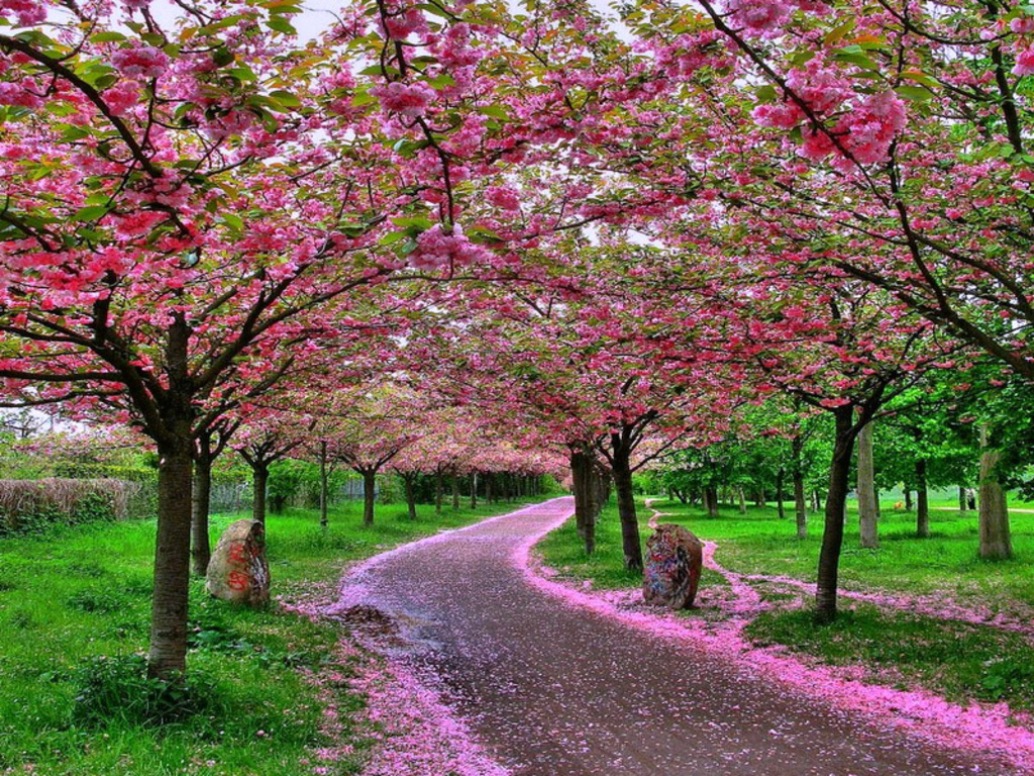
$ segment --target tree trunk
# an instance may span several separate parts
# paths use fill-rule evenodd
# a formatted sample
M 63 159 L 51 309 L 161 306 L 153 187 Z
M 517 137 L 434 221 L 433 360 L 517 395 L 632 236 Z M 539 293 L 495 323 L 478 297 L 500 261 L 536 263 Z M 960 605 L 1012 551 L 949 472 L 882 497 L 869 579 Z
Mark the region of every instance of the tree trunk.
M 718 493 L 717 487 L 713 486 L 705 486 L 703 493 L 704 504 L 709 518 L 716 518 L 719 516 Z
M 470 508 L 473 510 L 477 509 L 478 503 L 478 474 L 475 470 L 471 475 L 470 500 Z
M 373 470 L 362 470 L 364 500 L 363 523 L 364 526 L 372 526 L 374 521 L 374 512 L 376 488 L 376 472 Z
M 928 493 L 927 486 L 927 460 L 920 458 L 915 463 L 917 506 L 916 534 L 918 538 L 929 538 L 930 534 Z
M 575 512 L 576 526 L 579 536 L 583 539 L 586 554 L 591 555 L 595 550 L 595 521 L 594 506 L 596 485 L 593 480 L 595 465 L 590 455 L 583 450 L 573 448 L 570 454 L 570 463 L 572 471 L 573 494 L 575 501 Z
M 878 507 L 875 491 L 873 449 L 873 422 L 864 425 L 857 435 L 858 460 L 857 469 L 857 495 L 859 519 L 860 547 L 874 549 L 878 547 Z
M 266 518 L 267 490 L 269 471 L 269 466 L 265 463 L 255 463 L 253 467 L 253 520 L 257 521 L 264 526 Z
M 194 463 L 194 476 L 192 497 L 191 546 L 191 562 L 193 574 L 199 576 L 206 574 L 211 555 L 211 547 L 209 529 L 209 515 L 211 495 L 211 476 L 212 462 L 210 437 L 204 435 L 199 439 L 198 453 Z
M 966 488 L 963 486 L 959 486 L 958 490 L 959 508 L 960 513 L 964 514 L 967 510 L 967 497 Z
M 460 485 L 458 476 L 456 474 L 452 474 L 450 478 L 451 482 L 452 504 L 453 510 L 459 510 L 460 506 Z
M 1000 450 L 992 445 L 986 425 L 981 431 L 981 446 L 983 450 L 980 463 L 979 510 L 979 554 L 982 559 L 1008 559 L 1012 557 L 1010 529 L 1005 493 L 1000 483 L 997 468 L 1001 455 Z
M 441 515 L 443 502 L 443 476 L 442 472 L 439 468 L 435 474 L 435 509 L 436 515 Z
M 791 473 L 794 498 L 796 527 L 798 539 L 804 539 L 807 535 L 807 504 L 805 488 L 803 464 L 802 460 L 804 443 L 800 436 L 795 436 L 792 440 L 792 469 Z
M 744 515 L 747 513 L 747 507 L 744 489 L 742 486 L 738 486 L 737 490 L 738 506 L 739 514 Z
M 409 519 L 414 522 L 417 518 L 414 483 L 416 475 L 415 473 L 401 474 L 403 479 Z
M 320 442 L 319 462 L 320 464 L 320 492 L 319 497 L 320 519 L 320 527 L 326 530 L 329 524 L 328 511 L 329 488 L 328 451 L 328 444 L 325 440 Z
M 631 571 L 643 571 L 643 559 L 634 497 L 632 476 L 628 451 L 618 449 L 614 451 L 613 462 L 613 474 L 622 534 L 622 540 L 625 568 Z
M 911 489 L 906 487 L 904 490 L 904 506 L 907 511 L 912 511 L 914 505 L 913 504 Z
M 148 671 L 151 677 L 172 679 L 186 670 L 188 597 L 189 593 L 193 463 L 189 430 L 185 430 L 175 442 L 159 447 L 158 512 Z
M 495 493 L 493 488 L 493 484 L 495 476 L 492 472 L 491 474 L 486 474 L 485 481 L 485 500 L 490 504 L 495 503 L 496 499 Z
M 777 470 L 776 477 L 776 498 L 778 519 L 782 520 L 786 517 L 785 513 L 784 500 L 785 495 L 784 488 L 785 470 L 781 467 Z
M 849 485 L 852 448 L 854 443 L 853 408 L 849 405 L 834 409 L 836 431 L 824 517 L 824 528 L 819 561 L 816 597 L 816 620 L 820 623 L 831 623 L 837 615 L 837 591 L 839 559 L 843 541 L 843 517 Z

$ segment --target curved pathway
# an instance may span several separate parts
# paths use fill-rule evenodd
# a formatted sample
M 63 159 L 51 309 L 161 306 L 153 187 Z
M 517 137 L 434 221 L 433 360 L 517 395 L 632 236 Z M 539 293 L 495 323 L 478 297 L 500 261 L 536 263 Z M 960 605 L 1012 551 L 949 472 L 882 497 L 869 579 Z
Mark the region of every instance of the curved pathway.
M 573 501 L 565 497 L 397 549 L 359 566 L 346 577 L 337 612 L 364 612 L 364 619 L 378 621 L 376 641 L 406 673 L 435 690 L 446 705 L 455 710 L 493 758 L 516 776 L 573 776 L 639 774 L 673 776 L 853 776 L 895 774 L 1020 774 L 986 757 L 950 752 L 796 687 L 778 681 L 730 655 L 703 647 L 686 638 L 665 638 L 587 609 L 568 606 L 543 584 L 528 584 L 527 555 L 532 543 L 570 515 Z M 401 627 L 397 633 L 369 613 L 376 610 Z

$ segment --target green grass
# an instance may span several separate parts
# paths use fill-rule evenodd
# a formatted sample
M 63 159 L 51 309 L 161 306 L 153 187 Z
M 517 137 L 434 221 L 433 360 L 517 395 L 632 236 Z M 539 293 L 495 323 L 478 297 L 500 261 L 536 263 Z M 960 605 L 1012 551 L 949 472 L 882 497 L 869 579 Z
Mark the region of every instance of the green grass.
M 115 701 L 99 723 L 85 718 L 76 699 L 89 678 L 108 670 L 117 675 L 121 663 L 147 649 L 155 524 L 152 520 L 55 528 L 40 536 L 0 539 L 0 774 L 148 775 L 201 774 L 208 776 L 310 776 L 314 748 L 328 744 L 320 730 L 324 706 L 303 674 L 330 668 L 341 633 L 333 623 L 319 624 L 275 610 L 255 611 L 215 602 L 204 593 L 202 579 L 192 582 L 190 676 L 205 687 L 206 709 L 180 722 L 158 726 L 145 724 Z M 328 531 L 322 531 L 313 510 L 294 510 L 267 519 L 268 552 L 274 596 L 297 597 L 319 584 L 336 580 L 346 562 L 363 558 L 412 539 L 516 508 L 512 503 L 454 511 L 448 508 L 437 518 L 432 507 L 422 507 L 417 522 L 407 520 L 404 508 L 380 505 L 374 527 L 361 527 L 361 505 L 350 504 L 332 511 Z M 358 754 L 333 765 L 335 774 L 359 773 L 366 743 L 360 731 L 346 729 Z M 333 700 L 343 712 L 361 708 L 364 702 L 337 683 Z M 213 517 L 214 536 L 240 514 Z
M 935 691 L 950 700 L 965 704 L 971 699 L 989 702 L 1006 701 L 1013 710 L 1034 710 L 1034 662 L 1030 645 L 1022 635 L 965 624 L 900 613 L 882 612 L 871 606 L 860 606 L 853 610 L 843 612 L 831 625 L 817 626 L 809 611 L 765 612 L 746 628 L 746 635 L 759 644 L 790 644 L 797 651 L 834 665 L 865 664 L 875 671 L 879 681 L 906 689 L 913 683 Z
M 746 631 L 759 644 L 780 643 L 811 659 L 836 664 L 864 663 L 871 669 L 876 681 L 903 686 L 919 685 L 955 700 L 1007 701 L 1014 709 L 1034 709 L 1034 649 L 1029 639 L 1017 634 L 854 604 L 830 626 L 815 626 L 810 610 L 797 608 L 801 595 L 773 593 L 767 585 L 757 585 L 762 597 L 777 607 L 759 617 Z M 914 513 L 893 510 L 893 502 L 885 502 L 880 522 L 880 548 L 866 551 L 859 547 L 856 513 L 850 503 L 840 567 L 840 585 L 847 589 L 905 595 L 947 596 L 969 606 L 985 606 L 993 612 L 1019 610 L 1034 604 L 1034 514 L 1013 511 L 1011 522 L 1015 557 L 1010 561 L 986 562 L 978 558 L 977 513 L 935 509 L 931 510 L 931 539 L 915 539 Z M 782 521 L 774 507 L 749 507 L 744 516 L 734 507 L 722 507 L 719 518 L 708 518 L 703 510 L 657 499 L 653 506 L 667 515 L 659 520 L 684 525 L 702 539 L 717 542 L 717 562 L 738 573 L 790 577 L 814 584 L 822 531 L 822 515 L 809 515 L 809 537 L 798 541 L 790 504 Z M 587 558 L 571 520 L 538 545 L 546 563 L 573 580 L 591 579 L 596 588 L 639 587 L 642 576 L 624 571 L 620 529 L 615 507 L 606 508 L 597 527 L 597 554 Z M 724 580 L 706 569 L 701 581 L 702 589 Z M 651 531 L 645 525 L 651 511 L 640 506 L 643 544 Z M 958 507 L 956 502 L 947 501 L 932 506 Z
M 892 503 L 883 503 L 879 527 L 880 548 L 872 550 L 859 547 L 857 513 L 850 501 L 840 565 L 840 584 L 844 589 L 881 591 L 911 594 L 948 594 L 960 600 L 993 604 L 1007 599 L 1034 605 L 1034 514 L 1014 512 L 1011 518 L 1014 558 L 1008 561 L 982 561 L 978 556 L 978 529 L 976 513 L 931 509 L 931 538 L 922 540 L 915 539 L 915 513 L 894 510 Z M 790 576 L 810 582 L 815 582 L 823 525 L 822 514 L 809 514 L 808 538 L 798 541 L 791 509 L 787 508 L 787 519 L 780 520 L 774 507 L 748 507 L 747 515 L 740 515 L 735 508 L 724 508 L 718 518 L 708 518 L 702 510 L 660 500 L 654 507 L 670 514 L 662 520 L 683 524 L 703 539 L 715 541 L 720 546 L 716 558 L 726 568 L 742 573 Z

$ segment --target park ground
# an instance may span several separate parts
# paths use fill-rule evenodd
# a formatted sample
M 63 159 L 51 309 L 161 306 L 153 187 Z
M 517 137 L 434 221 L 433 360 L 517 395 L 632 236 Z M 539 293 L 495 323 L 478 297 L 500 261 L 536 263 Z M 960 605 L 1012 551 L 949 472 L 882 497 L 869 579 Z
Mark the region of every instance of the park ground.
M 335 592 L 342 566 L 418 537 L 513 509 L 513 503 L 476 511 L 447 509 L 440 519 L 426 506 L 414 524 L 400 510 L 384 509 L 373 529 L 361 529 L 359 516 L 346 508 L 332 515 L 329 531 L 320 531 L 313 513 L 301 510 L 269 518 L 270 557 L 278 605 L 265 612 L 228 609 L 208 601 L 199 582 L 192 589 L 192 681 L 198 686 L 178 719 L 175 701 L 157 710 L 128 707 L 120 694 L 146 639 L 153 523 L 141 522 L 95 525 L 0 541 L 0 774 L 359 774 L 378 753 L 400 745 L 383 704 L 406 705 L 377 682 L 384 665 L 348 640 L 348 624 L 317 616 Z M 715 520 L 679 504 L 655 500 L 662 521 L 683 523 L 708 542 L 708 565 L 695 611 L 658 617 L 672 619 L 717 643 L 733 633 L 760 654 L 773 650 L 803 666 L 833 665 L 831 676 L 872 687 L 919 692 L 945 710 L 978 708 L 1024 730 L 1034 706 L 1034 666 L 1030 627 L 1034 596 L 1034 515 L 1014 512 L 1015 560 L 990 564 L 976 559 L 976 515 L 961 516 L 946 504 L 935 510 L 931 540 L 911 539 L 911 515 L 884 505 L 880 550 L 858 550 L 850 516 L 842 566 L 843 615 L 832 628 L 814 628 L 808 616 L 809 585 L 814 579 L 820 524 L 812 524 L 808 540 L 796 540 L 792 519 L 779 520 L 773 507 L 728 510 Z M 638 611 L 638 578 L 622 572 L 616 514 L 605 512 L 599 525 L 599 553 L 586 560 L 570 522 L 541 543 L 538 577 L 623 611 Z M 162 726 L 141 722 L 141 715 L 167 714 Z M 235 516 L 221 516 L 213 522 L 220 529 Z

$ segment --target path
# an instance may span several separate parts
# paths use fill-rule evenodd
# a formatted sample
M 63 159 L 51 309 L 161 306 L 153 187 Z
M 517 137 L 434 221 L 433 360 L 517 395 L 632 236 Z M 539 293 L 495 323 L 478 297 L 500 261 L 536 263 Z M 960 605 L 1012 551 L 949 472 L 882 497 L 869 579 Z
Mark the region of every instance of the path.
M 516 776 L 660 775 L 729 776 L 853 776 L 893 774 L 1019 774 L 978 756 L 957 754 L 843 709 L 792 685 L 782 683 L 727 654 L 700 647 L 690 640 L 666 638 L 586 609 L 566 605 L 547 584 L 530 584 L 525 559 L 532 543 L 571 513 L 571 499 L 559 499 L 387 553 L 357 568 L 347 579 L 337 608 L 374 607 L 402 624 L 401 638 L 386 642 L 396 663 L 439 692 L 495 758 Z

